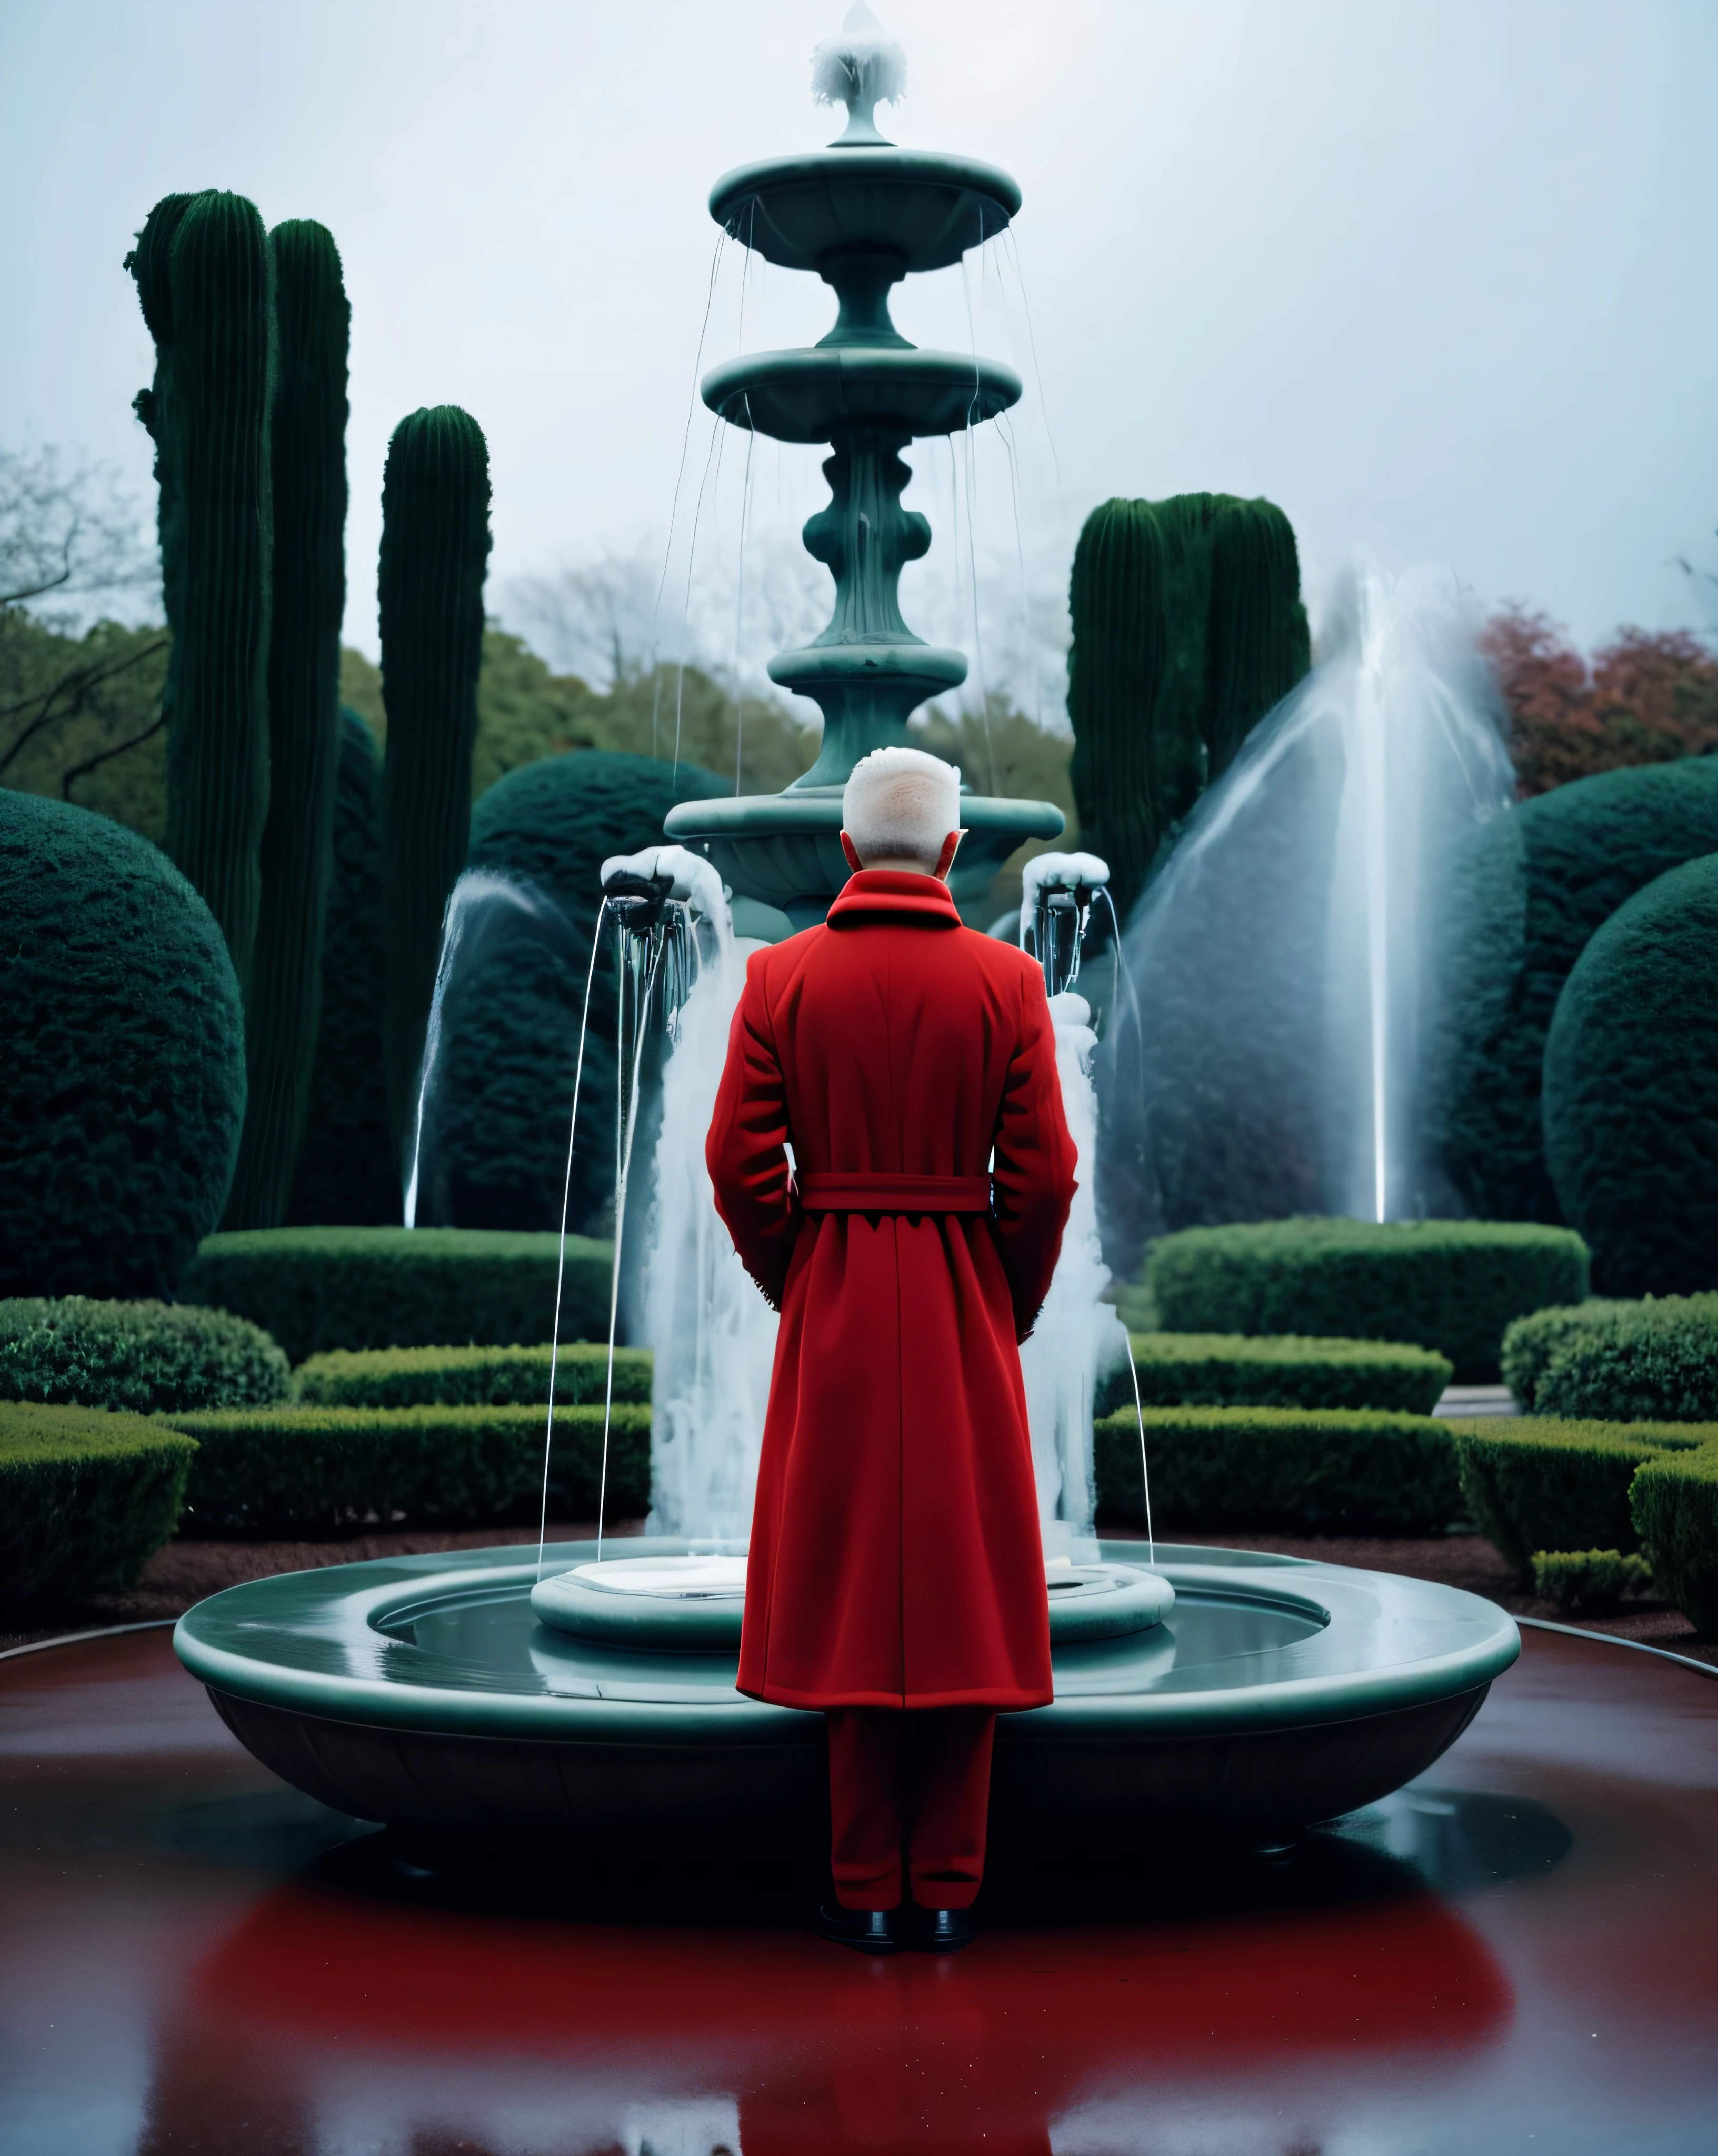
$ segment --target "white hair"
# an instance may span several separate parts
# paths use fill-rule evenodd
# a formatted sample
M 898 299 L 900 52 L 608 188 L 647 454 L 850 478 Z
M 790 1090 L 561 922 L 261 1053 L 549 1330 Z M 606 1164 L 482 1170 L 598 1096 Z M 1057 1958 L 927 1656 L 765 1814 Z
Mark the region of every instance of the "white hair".
M 874 750 L 855 766 L 846 783 L 843 801 L 843 824 L 862 860 L 905 859 L 922 864 L 926 873 L 933 872 L 946 838 L 960 826 L 960 771 L 941 759 L 914 748 L 890 746 Z

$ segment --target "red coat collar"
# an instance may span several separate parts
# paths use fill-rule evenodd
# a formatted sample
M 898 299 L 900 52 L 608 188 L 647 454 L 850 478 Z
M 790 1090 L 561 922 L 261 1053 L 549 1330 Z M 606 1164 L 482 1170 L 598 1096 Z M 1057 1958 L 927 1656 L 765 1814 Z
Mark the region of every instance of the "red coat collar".
M 859 920 L 880 916 L 911 916 L 925 925 L 961 927 L 962 921 L 946 883 L 931 875 L 880 870 L 855 870 L 830 906 L 827 918 L 831 926 L 855 925 Z

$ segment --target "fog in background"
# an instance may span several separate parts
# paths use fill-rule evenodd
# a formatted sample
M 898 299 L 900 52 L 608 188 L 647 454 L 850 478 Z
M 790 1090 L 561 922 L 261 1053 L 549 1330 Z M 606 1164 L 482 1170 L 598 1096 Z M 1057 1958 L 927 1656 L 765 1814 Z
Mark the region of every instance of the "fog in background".
M 1679 555 L 1718 567 L 1718 278 L 1712 274 L 1718 9 L 1707 0 L 1119 0 L 876 5 L 909 55 L 909 98 L 879 120 L 904 145 L 975 152 L 1013 171 L 1026 197 L 1013 240 L 896 291 L 896 321 L 913 340 L 1011 359 L 1028 383 L 1009 431 L 908 452 L 934 549 L 902 582 L 910 624 L 973 654 L 973 679 L 1054 718 L 1059 706 L 1067 569 L 1080 520 L 1103 497 L 1208 489 L 1271 496 L 1293 519 L 1314 600 L 1361 544 L 1389 566 L 1447 560 L 1487 606 L 1513 598 L 1546 609 L 1590 645 L 1620 624 L 1707 626 Z M 826 498 L 818 456 L 723 430 L 691 399 L 695 366 L 740 349 L 815 341 L 833 320 L 833 296 L 814 279 L 746 265 L 707 218 L 710 183 L 734 163 L 828 141 L 840 118 L 809 103 L 809 49 L 839 27 L 844 0 L 632 0 L 627 5 L 300 0 L 289 10 L 206 0 L 6 0 L 0 18 L 0 447 L 56 444 L 108 460 L 149 504 L 149 444 L 129 408 L 153 357 L 122 256 L 164 192 L 217 185 L 250 195 L 269 222 L 310 216 L 336 234 L 353 305 L 348 639 L 373 653 L 381 470 L 391 428 L 419 403 L 464 403 L 488 434 L 495 485 L 490 608 L 552 659 L 603 682 L 612 663 L 693 652 L 756 676 L 766 653 L 822 625 L 828 579 L 798 552 L 797 526 Z

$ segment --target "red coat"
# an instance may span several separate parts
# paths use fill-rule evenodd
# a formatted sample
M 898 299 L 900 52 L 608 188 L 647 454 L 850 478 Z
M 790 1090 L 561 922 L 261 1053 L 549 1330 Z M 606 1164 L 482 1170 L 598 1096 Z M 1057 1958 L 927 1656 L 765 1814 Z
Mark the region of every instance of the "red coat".
M 782 1316 L 755 1502 L 738 1686 L 751 1695 L 786 1706 L 1032 1708 L 1052 1699 L 1047 1599 L 1018 1342 L 1030 1329 L 1050 1283 L 1074 1185 L 1075 1151 L 1064 1118 L 1042 973 L 1019 950 L 963 927 L 946 886 L 928 875 L 864 870 L 853 875 L 823 925 L 751 957 L 705 1154 L 719 1209 L 743 1261 Z M 869 1195 L 977 1205 L 967 1211 L 816 1209 Z M 876 1176 L 943 1178 L 941 1186 L 880 1187 Z

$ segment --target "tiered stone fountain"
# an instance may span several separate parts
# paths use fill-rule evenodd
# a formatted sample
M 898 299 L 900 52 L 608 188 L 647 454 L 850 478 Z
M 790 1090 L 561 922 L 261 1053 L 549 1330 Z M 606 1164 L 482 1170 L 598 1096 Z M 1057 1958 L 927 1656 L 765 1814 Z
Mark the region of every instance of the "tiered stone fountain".
M 1010 367 L 978 356 L 915 348 L 892 323 L 889 294 L 906 276 L 946 268 L 1006 228 L 1021 205 L 1020 188 L 1005 172 L 972 158 L 896 148 L 876 131 L 874 106 L 894 90 L 895 49 L 864 38 L 823 49 L 819 60 L 850 112 L 846 131 L 826 150 L 741 166 L 719 179 L 710 197 L 710 213 L 731 236 L 772 264 L 818 275 L 837 295 L 837 321 L 814 348 L 745 354 L 712 370 L 701 384 L 705 402 L 726 422 L 789 444 L 831 444 L 824 469 L 833 500 L 804 526 L 804 545 L 835 579 L 830 624 L 809 647 L 777 653 L 768 670 L 777 684 L 817 702 L 825 716 L 822 751 L 812 769 L 779 795 L 686 802 L 669 814 L 669 836 L 709 855 L 737 898 L 736 931 L 778 936 L 818 921 L 849 873 L 839 844 L 841 790 L 855 762 L 877 747 L 905 742 L 910 714 L 967 679 L 964 654 L 928 644 L 906 628 L 898 598 L 900 573 L 931 544 L 928 520 L 900 505 L 911 474 L 900 453 L 914 440 L 951 435 L 987 422 L 1018 401 L 1022 383 Z M 998 867 L 1024 840 L 1058 836 L 1064 819 L 1050 803 L 979 797 L 966 788 L 962 812 L 967 831 L 951 881 L 956 900 L 980 898 Z
M 383 1560 L 254 1582 L 209 1599 L 181 1620 L 176 1648 L 241 1740 L 290 1782 L 356 1816 L 486 1841 L 539 1835 L 611 1863 L 622 1850 L 705 1847 L 730 1868 L 742 1846 L 767 1862 L 819 1842 L 825 1793 L 822 1717 L 748 1701 L 734 1688 L 744 1584 L 741 1552 L 663 1538 L 552 1547 L 551 1578 L 513 1548 Z M 1234 1552 L 1164 1547 L 1142 1568 L 1136 1542 L 1100 1544 L 1096 1563 L 1049 1569 L 1054 1704 L 1001 1721 L 993 1788 L 992 1852 L 1003 1867 L 1179 1833 L 1271 1839 L 1374 1800 L 1423 1769 L 1458 1736 L 1520 1646 L 1512 1620 L 1480 1598 L 1423 1583 Z M 732 172 L 711 198 L 717 219 L 774 262 L 822 274 L 841 303 L 835 330 L 814 350 L 743 357 L 710 376 L 704 394 L 722 417 L 792 441 L 831 441 L 832 506 L 807 526 L 807 545 L 835 574 L 836 612 L 822 638 L 772 662 L 776 680 L 820 701 L 827 732 L 815 768 L 777 798 L 685 804 L 669 818 L 669 836 L 707 855 L 751 914 L 743 928 L 781 934 L 820 918 L 848 872 L 838 847 L 841 785 L 856 757 L 903 735 L 911 710 L 963 678 L 965 660 L 909 633 L 895 598 L 900 567 L 929 546 L 926 521 L 900 508 L 908 442 L 977 424 L 1015 401 L 1019 382 L 995 363 L 911 348 L 890 324 L 887 293 L 903 275 L 951 264 L 1014 215 L 1020 193 L 1006 175 L 972 161 L 896 150 L 874 131 L 874 50 L 840 76 L 852 117 L 837 146 Z M 975 891 L 1024 838 L 1055 836 L 1062 819 L 1049 804 L 970 798 L 961 869 Z

